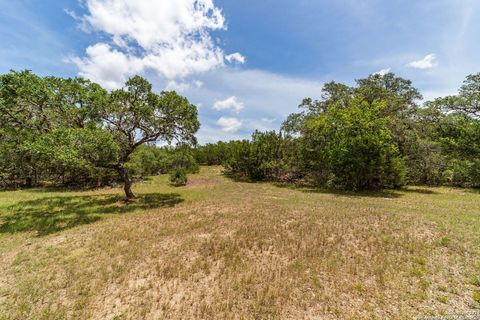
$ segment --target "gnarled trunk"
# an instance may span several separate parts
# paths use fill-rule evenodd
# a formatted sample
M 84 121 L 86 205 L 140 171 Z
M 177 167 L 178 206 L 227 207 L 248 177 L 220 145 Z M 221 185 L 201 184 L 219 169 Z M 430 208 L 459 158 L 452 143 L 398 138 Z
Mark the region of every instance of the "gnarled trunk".
M 132 183 L 132 181 L 128 172 L 128 170 L 122 167 L 122 168 L 119 169 L 119 172 L 123 180 L 124 184 L 125 200 L 127 201 L 133 198 L 135 198 L 135 196 L 131 189 Z

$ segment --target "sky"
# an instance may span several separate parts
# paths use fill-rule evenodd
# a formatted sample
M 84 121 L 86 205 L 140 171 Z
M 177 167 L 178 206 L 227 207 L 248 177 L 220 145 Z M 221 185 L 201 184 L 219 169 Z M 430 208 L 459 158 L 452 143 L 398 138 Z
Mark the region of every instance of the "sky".
M 155 91 L 174 90 L 183 95 L 199 108 L 199 117 L 202 125 L 197 137 L 201 143 L 248 138 L 254 130 L 277 130 L 288 114 L 295 112 L 304 97 L 320 98 L 323 83 L 333 80 L 353 85 L 355 80 L 373 73 L 393 72 L 397 75 L 411 80 L 427 100 L 455 93 L 466 75 L 480 72 L 480 18 L 480 0 L 470 0 L 205 0 L 0 0 L 0 73 L 28 69 L 38 74 L 66 77 L 82 76 L 98 83 L 109 89 L 118 89 L 131 75 L 140 74 L 152 83 Z

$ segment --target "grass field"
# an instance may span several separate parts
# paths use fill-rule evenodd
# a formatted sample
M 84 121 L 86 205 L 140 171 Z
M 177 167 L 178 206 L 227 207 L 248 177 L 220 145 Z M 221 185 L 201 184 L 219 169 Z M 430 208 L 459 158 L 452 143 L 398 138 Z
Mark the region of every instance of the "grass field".
M 121 189 L 105 189 L 86 191 L 39 189 L 0 192 L 0 319 L 414 319 L 419 316 L 443 315 L 455 312 L 480 312 L 480 192 L 473 190 L 413 187 L 397 192 L 352 194 L 276 186 L 268 183 L 254 184 L 235 182 L 223 177 L 218 167 L 209 167 L 194 175 L 186 187 L 174 188 L 169 186 L 165 175 L 135 185 L 134 190 L 142 197 L 136 202 L 128 205 L 118 201 L 121 197 Z

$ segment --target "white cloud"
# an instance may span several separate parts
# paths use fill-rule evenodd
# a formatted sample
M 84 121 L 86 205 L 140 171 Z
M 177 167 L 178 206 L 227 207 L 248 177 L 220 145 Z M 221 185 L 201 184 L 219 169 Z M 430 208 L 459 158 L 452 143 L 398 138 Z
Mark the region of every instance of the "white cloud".
M 225 56 L 225 59 L 230 63 L 237 62 L 235 63 L 243 64 L 246 62 L 246 58 L 242 55 L 239 53 L 238 52 Z
M 190 84 L 189 84 L 185 82 L 178 82 L 174 80 L 172 80 L 168 82 L 166 88 L 165 86 L 165 90 L 170 91 L 174 91 L 179 92 L 181 93 L 190 88 Z
M 238 114 L 244 107 L 244 103 L 238 100 L 236 96 L 232 96 L 224 100 L 216 101 L 215 102 L 213 108 L 215 110 L 221 111 L 222 110 L 232 110 Z
M 202 104 L 206 107 L 199 109 L 199 118 L 202 125 L 197 135 L 199 142 L 201 143 L 250 138 L 252 133 L 255 129 L 266 130 L 278 130 L 281 124 L 288 115 L 293 112 L 299 112 L 298 106 L 305 97 L 320 98 L 323 82 L 303 78 L 286 76 L 260 70 L 223 68 L 198 76 L 198 79 L 205 83 L 201 89 L 191 87 L 184 94 L 191 101 Z M 234 96 L 241 99 L 245 106 L 241 113 L 241 127 L 234 133 L 221 131 L 217 122 L 220 115 L 209 106 L 213 106 L 218 97 L 228 97 Z M 156 86 L 161 87 L 160 83 Z
M 68 60 L 76 64 L 80 71 L 80 75 L 103 85 L 108 89 L 112 89 L 120 87 L 126 79 L 128 74 L 135 74 L 143 69 L 142 63 L 138 58 L 129 56 L 117 50 L 112 49 L 110 45 L 102 43 L 99 43 L 92 46 L 89 46 L 86 51 L 87 58 L 73 57 Z
M 264 117 L 280 119 L 284 119 L 289 113 L 298 111 L 298 106 L 305 97 L 320 98 L 323 82 L 302 78 L 286 76 L 260 70 L 245 70 L 221 69 L 204 75 L 202 79 L 205 83 L 204 89 L 196 99 L 210 101 L 214 101 L 219 96 L 231 95 L 242 98 L 242 102 L 249 107 L 243 110 L 243 114 L 258 119 Z M 190 92 L 193 96 L 198 93 Z
M 220 126 L 222 131 L 226 132 L 233 133 L 239 130 L 242 125 L 242 122 L 236 118 L 232 117 L 221 117 L 217 120 L 216 124 Z
M 182 79 L 190 75 L 209 71 L 224 65 L 224 60 L 240 62 L 246 60 L 239 52 L 226 56 L 221 48 L 216 45 L 208 32 L 225 28 L 225 20 L 220 9 L 214 5 L 213 0 L 164 0 L 160 1 L 142 0 L 131 1 L 127 0 L 83 0 L 88 14 L 78 18 L 83 28 L 109 36 L 109 42 L 101 42 L 88 47 L 84 57 L 73 57 L 68 60 L 77 65 L 80 75 L 111 88 L 118 88 L 129 77 L 135 74 L 152 71 L 168 80 Z
M 436 59 L 436 55 L 434 54 L 427 54 L 423 59 L 416 61 L 411 62 L 406 66 L 419 69 L 430 69 L 435 67 L 438 66 L 438 62 Z
M 198 140 L 201 144 L 210 143 L 215 143 L 219 141 L 241 140 L 246 138 L 245 134 L 241 134 L 229 132 L 222 131 L 218 129 L 218 125 L 214 124 L 213 126 L 207 125 L 202 125 L 201 129 L 196 135 Z
M 372 74 L 376 75 L 380 75 L 383 76 L 391 72 L 391 68 L 386 68 L 381 70 L 380 70 Z
M 202 88 L 203 84 L 203 82 L 198 80 L 192 81 L 181 81 L 171 80 L 166 83 L 165 90 L 170 91 L 175 91 L 181 93 L 182 93 L 186 91 L 191 88 L 195 88 L 198 89 Z
M 262 123 L 263 122 L 269 123 L 273 123 L 278 119 L 274 118 L 271 118 L 263 117 L 265 118 L 261 118 Z

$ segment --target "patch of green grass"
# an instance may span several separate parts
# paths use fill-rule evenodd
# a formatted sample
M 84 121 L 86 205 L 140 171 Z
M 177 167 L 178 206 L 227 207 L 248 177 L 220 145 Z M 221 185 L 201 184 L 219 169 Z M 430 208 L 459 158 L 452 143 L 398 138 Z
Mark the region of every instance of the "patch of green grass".
M 448 237 L 445 236 L 440 238 L 439 243 L 440 245 L 446 247 L 450 244 L 451 240 L 449 237 Z
M 422 257 L 416 257 L 413 259 L 416 264 L 423 266 L 425 266 L 427 263 L 426 259 Z
M 476 291 L 474 292 L 472 297 L 475 302 L 480 303 L 480 291 Z
M 354 285 L 354 289 L 360 293 L 361 294 L 365 292 L 366 290 L 363 284 L 359 283 L 358 283 Z
M 448 297 L 444 295 L 437 295 L 436 298 L 436 300 L 444 304 L 446 304 L 448 301 Z
M 448 287 L 444 285 L 439 285 L 438 288 L 438 290 L 444 292 L 448 292 Z
M 474 285 L 475 286 L 480 287 L 480 276 L 474 275 L 472 275 L 469 280 L 470 284 Z
M 427 289 L 431 286 L 431 282 L 427 280 L 423 279 L 422 278 L 419 282 L 419 285 L 422 290 L 426 290 Z
M 424 268 L 411 268 L 409 272 L 412 276 L 420 277 L 424 276 L 426 272 Z

